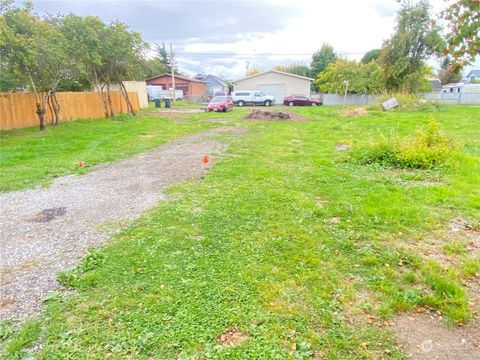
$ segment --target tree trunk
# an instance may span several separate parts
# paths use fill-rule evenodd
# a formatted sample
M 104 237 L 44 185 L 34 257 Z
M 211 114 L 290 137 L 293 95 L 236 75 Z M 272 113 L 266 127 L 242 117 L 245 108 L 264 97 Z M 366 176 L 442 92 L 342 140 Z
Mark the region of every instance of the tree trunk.
M 55 122 L 54 112 L 53 107 L 52 98 L 51 96 L 48 102 L 48 106 L 49 110 L 52 115 L 52 124 L 56 123 Z
M 113 106 L 110 91 L 110 86 L 108 82 L 107 85 L 107 97 L 109 105 L 110 115 L 111 117 L 115 116 L 113 109 Z
M 46 107 L 49 99 L 50 93 L 51 92 L 47 92 L 43 97 L 42 93 L 42 98 L 40 102 L 40 96 L 36 102 L 36 112 L 38 116 L 39 120 L 39 127 L 41 131 L 45 131 L 45 123 Z
M 131 103 L 129 98 L 128 93 L 124 84 L 122 83 L 124 82 L 120 82 L 120 88 L 121 92 L 124 96 L 127 106 L 128 111 L 133 115 L 137 115 L 136 114 Z
M 59 124 L 61 120 L 61 107 L 55 92 L 54 91 L 51 95 L 51 100 L 53 108 L 54 121 L 54 125 L 59 125 Z
M 45 129 L 45 112 L 46 114 L 45 108 L 42 108 L 41 104 L 37 102 L 36 105 L 36 112 L 39 119 L 39 129 L 42 131 L 46 130 Z

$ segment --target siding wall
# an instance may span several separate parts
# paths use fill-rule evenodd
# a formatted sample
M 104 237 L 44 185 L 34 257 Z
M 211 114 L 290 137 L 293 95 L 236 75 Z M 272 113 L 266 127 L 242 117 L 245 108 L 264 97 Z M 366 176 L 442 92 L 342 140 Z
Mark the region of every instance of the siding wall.
M 234 83 L 234 91 L 249 90 L 257 90 L 259 85 L 285 85 L 286 95 L 299 94 L 306 95 L 310 95 L 310 81 L 303 79 L 281 74 L 273 73 L 266 73 L 261 75 L 243 79 L 239 80 Z
M 203 82 L 190 81 L 176 77 L 175 80 L 176 90 L 182 90 L 184 95 L 188 95 L 207 94 L 207 85 Z M 161 85 L 164 90 L 169 90 L 172 86 L 171 76 L 165 75 L 160 77 L 154 78 L 146 81 L 147 85 Z
M 140 108 L 144 108 L 149 106 L 148 101 L 148 96 L 147 92 L 146 83 L 145 81 L 124 81 L 125 89 L 126 87 L 127 92 L 136 92 L 138 95 L 138 99 Z M 112 86 L 111 90 L 114 91 L 120 91 L 117 86 Z

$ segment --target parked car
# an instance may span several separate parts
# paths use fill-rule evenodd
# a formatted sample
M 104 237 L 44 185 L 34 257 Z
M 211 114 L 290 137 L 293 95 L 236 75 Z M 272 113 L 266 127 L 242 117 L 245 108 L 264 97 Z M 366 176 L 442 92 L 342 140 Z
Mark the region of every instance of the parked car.
M 210 100 L 207 106 L 207 111 L 226 112 L 232 110 L 233 110 L 233 102 L 231 97 L 229 96 L 216 96 L 211 100 Z
M 284 98 L 284 102 L 283 100 L 284 105 L 291 106 L 315 106 L 322 105 L 322 102 L 319 100 L 313 99 L 307 96 L 303 95 L 292 95 Z
M 271 95 L 266 95 L 260 91 L 236 91 L 232 93 L 232 99 L 234 103 L 240 107 L 247 105 L 259 105 L 270 106 L 275 103 L 275 97 Z

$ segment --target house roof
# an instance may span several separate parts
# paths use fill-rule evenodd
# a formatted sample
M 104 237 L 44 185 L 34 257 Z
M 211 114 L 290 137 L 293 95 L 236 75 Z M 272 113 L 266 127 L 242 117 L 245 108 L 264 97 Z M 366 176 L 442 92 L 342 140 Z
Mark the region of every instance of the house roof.
M 260 73 L 241 79 L 237 80 L 232 83 L 234 83 L 245 80 L 245 79 L 249 79 L 263 75 L 269 73 L 274 73 L 278 74 L 285 75 L 306 80 L 310 81 L 314 81 L 314 79 L 312 78 L 302 76 L 285 72 L 274 70 L 270 70 L 265 72 Z
M 205 83 L 205 81 L 198 80 L 194 79 L 184 76 L 176 74 L 175 73 L 175 78 L 176 78 L 192 82 L 201 83 Z M 167 76 L 171 77 L 171 74 L 167 73 L 165 73 L 163 74 L 157 75 L 148 79 L 144 80 L 147 81 L 152 80 L 160 77 Z
M 431 78 L 427 80 L 430 82 L 430 83 L 433 89 L 441 89 L 442 87 L 441 81 L 439 79 L 435 78 Z
M 479 77 L 480 79 L 480 69 L 472 69 L 466 76 L 465 78 L 470 78 L 471 76 L 475 76 L 476 78 Z
M 460 83 L 449 83 L 442 86 L 442 88 L 446 88 L 459 87 L 463 86 L 465 84 L 462 82 L 458 82 Z
M 205 82 L 206 80 L 206 79 L 210 77 L 211 78 L 213 79 L 223 86 L 227 86 L 227 84 L 216 76 L 214 75 L 207 75 L 205 78 Z

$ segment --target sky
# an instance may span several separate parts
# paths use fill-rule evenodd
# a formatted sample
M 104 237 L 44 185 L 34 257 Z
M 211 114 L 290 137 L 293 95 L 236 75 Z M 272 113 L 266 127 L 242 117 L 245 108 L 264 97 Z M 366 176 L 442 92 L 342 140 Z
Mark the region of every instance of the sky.
M 392 35 L 395 24 L 395 14 L 399 7 L 398 0 L 277 0 L 225 0 L 221 1 L 123 0 L 33 0 L 34 10 L 40 14 L 74 13 L 81 16 L 95 15 L 107 22 L 117 19 L 129 25 L 131 29 L 141 33 L 144 40 L 153 45 L 161 43 L 173 44 L 180 70 L 189 76 L 198 73 L 214 74 L 223 78 L 232 80 L 244 77 L 248 67 L 259 67 L 267 71 L 274 66 L 296 63 L 310 63 L 312 54 L 324 43 L 330 43 L 337 53 L 347 58 L 359 60 L 366 51 L 381 47 L 383 41 Z M 438 14 L 445 6 L 445 0 L 430 0 L 434 13 Z M 430 60 L 430 65 L 438 67 L 436 60 Z M 480 68 L 480 59 L 474 66 Z

